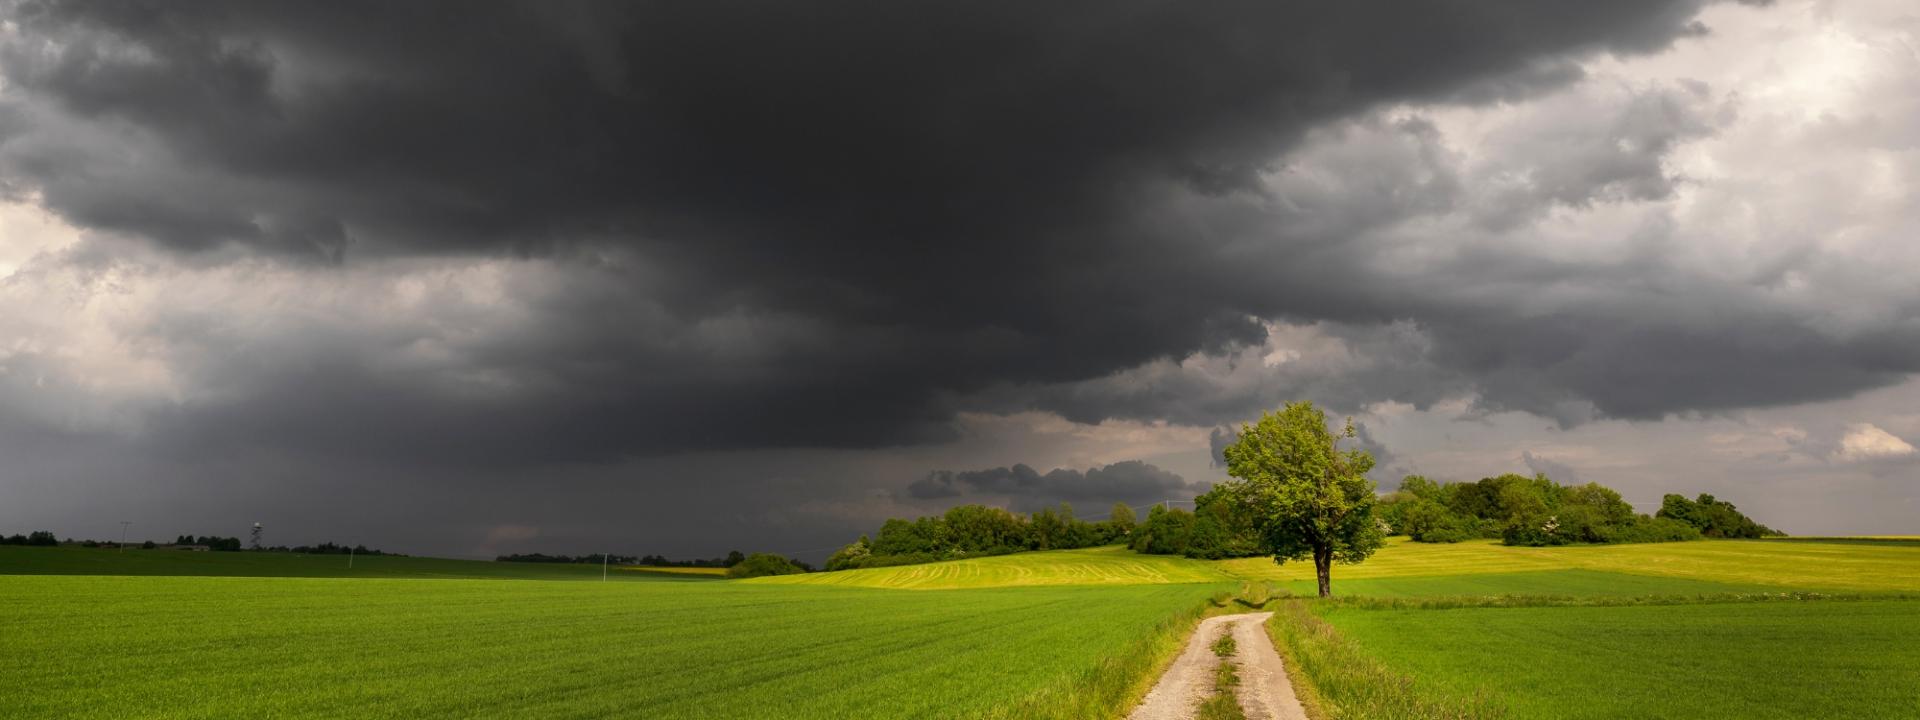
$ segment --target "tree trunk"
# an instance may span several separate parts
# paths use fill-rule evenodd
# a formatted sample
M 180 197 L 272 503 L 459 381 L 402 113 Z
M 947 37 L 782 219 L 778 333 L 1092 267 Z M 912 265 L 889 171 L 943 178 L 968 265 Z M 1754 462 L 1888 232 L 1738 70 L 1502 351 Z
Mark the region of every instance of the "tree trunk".
M 1330 569 L 1332 557 L 1331 548 L 1314 548 L 1314 560 L 1318 583 L 1319 596 L 1324 598 L 1331 596 L 1330 581 Z

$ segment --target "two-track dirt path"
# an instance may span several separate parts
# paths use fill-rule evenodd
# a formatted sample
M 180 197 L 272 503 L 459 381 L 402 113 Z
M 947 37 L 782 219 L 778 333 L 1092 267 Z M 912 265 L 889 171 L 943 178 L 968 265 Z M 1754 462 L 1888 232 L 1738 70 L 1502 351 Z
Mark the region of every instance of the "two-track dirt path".
M 1128 720 L 1190 720 L 1195 717 L 1198 706 L 1214 691 L 1213 674 L 1219 659 L 1209 647 L 1224 632 L 1232 632 L 1236 646 L 1232 659 L 1239 668 L 1240 682 L 1238 693 L 1241 706 L 1250 720 L 1306 720 L 1306 715 L 1294 692 L 1282 662 L 1263 626 L 1272 613 L 1260 612 L 1211 617 L 1202 621 L 1180 655 L 1130 716 Z

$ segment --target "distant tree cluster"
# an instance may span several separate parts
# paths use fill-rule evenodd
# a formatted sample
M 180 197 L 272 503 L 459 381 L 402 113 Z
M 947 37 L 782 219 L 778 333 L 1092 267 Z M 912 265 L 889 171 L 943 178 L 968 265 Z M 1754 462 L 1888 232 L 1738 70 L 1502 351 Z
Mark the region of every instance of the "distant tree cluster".
M 1215 559 L 1264 556 L 1272 553 L 1272 545 L 1261 532 L 1259 520 L 1249 505 L 1232 501 L 1224 487 L 1218 487 L 1195 498 L 1195 511 L 1157 506 L 1150 508 L 1146 521 L 1131 536 L 1130 547 L 1137 552 L 1155 554 L 1183 555 L 1190 558 Z
M 1694 501 L 1677 494 L 1668 494 L 1663 497 L 1662 507 L 1656 514 L 1657 518 L 1670 519 L 1685 523 L 1698 530 L 1701 535 L 1711 538 L 1756 538 L 1785 535 L 1786 534 L 1759 524 L 1738 511 L 1733 504 L 1716 500 L 1711 494 L 1702 494 Z
M 1638 514 L 1617 492 L 1596 483 L 1562 486 L 1541 473 L 1531 477 L 1508 473 L 1474 482 L 1438 483 L 1418 475 L 1405 477 L 1399 490 L 1381 499 L 1377 512 L 1393 533 L 1408 536 L 1415 541 L 1449 543 L 1478 538 L 1498 538 L 1508 545 L 1535 546 L 1680 541 L 1701 539 L 1702 533 L 1696 525 L 1669 517 Z
M 736 549 L 723 558 L 683 560 L 671 560 L 661 555 L 646 555 L 639 558 L 636 564 L 643 566 L 660 567 L 718 567 L 731 568 L 743 562 L 746 556 Z
M 499 562 L 548 563 L 586 563 L 597 564 L 605 563 L 625 565 L 637 564 L 639 559 L 634 556 L 593 554 L 572 556 L 566 555 L 550 555 L 539 553 L 513 554 L 496 556 L 495 560 Z
M 363 545 L 347 546 L 328 542 L 315 545 L 261 547 L 260 552 L 279 552 L 301 554 L 333 554 L 340 555 L 351 554 L 365 556 L 390 556 L 405 557 L 398 553 L 391 553 L 378 549 L 370 549 Z
M 240 551 L 242 547 L 241 539 L 234 537 L 205 536 L 179 535 L 175 541 L 175 545 L 203 545 L 215 551 Z
M 1043 509 L 1025 516 L 1000 508 L 974 504 L 957 506 L 940 515 L 911 519 L 888 519 L 871 539 L 864 536 L 833 554 L 826 563 L 827 570 L 905 565 L 1036 550 L 1084 548 L 1108 544 L 1124 539 L 1133 531 L 1136 517 L 1130 507 L 1117 503 L 1108 520 L 1091 522 L 1077 519 L 1071 506 L 1064 503 L 1057 509 Z
M 506 562 L 557 563 L 583 563 L 598 564 L 604 561 L 613 564 L 658 567 L 693 567 L 732 568 L 744 562 L 749 556 L 735 549 L 723 558 L 683 560 L 672 560 L 660 555 L 645 555 L 641 556 L 589 554 L 577 555 L 550 555 L 539 553 L 499 555 L 495 561 Z M 804 563 L 798 563 L 802 568 L 806 567 Z
M 739 562 L 729 567 L 726 575 L 730 578 L 743 578 L 806 573 L 812 570 L 806 564 L 793 561 L 781 555 L 769 553 L 756 553 L 746 556 Z
M 48 531 L 35 531 L 26 535 L 16 534 L 0 538 L 0 545 L 47 546 L 57 546 L 60 542 L 53 533 Z

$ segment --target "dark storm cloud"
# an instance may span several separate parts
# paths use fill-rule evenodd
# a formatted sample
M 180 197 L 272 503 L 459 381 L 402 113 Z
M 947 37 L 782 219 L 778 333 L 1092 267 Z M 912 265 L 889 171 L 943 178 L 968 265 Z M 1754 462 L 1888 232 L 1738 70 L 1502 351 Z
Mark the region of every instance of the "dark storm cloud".
M 198 263 L 252 256 L 336 266 L 420 256 L 536 258 L 560 268 L 553 278 L 513 290 L 533 320 L 478 339 L 435 322 L 373 335 L 352 328 L 279 330 L 244 355 L 188 320 L 149 329 L 149 340 L 220 392 L 182 400 L 155 432 L 174 450 L 253 444 L 424 460 L 598 458 L 699 448 L 910 443 L 940 439 L 946 417 L 992 387 L 1070 384 L 1193 351 L 1223 352 L 1261 339 L 1258 317 L 1335 318 L 1363 324 L 1403 318 L 1420 305 L 1390 296 L 1329 299 L 1355 272 L 1344 223 L 1306 216 L 1248 262 L 1185 214 L 1182 204 L 1240 199 L 1312 127 L 1389 102 L 1516 102 L 1578 79 L 1577 59 L 1604 52 L 1645 53 L 1699 32 L 1694 1 L 1512 2 L 943 4 L 851 3 L 12 3 L 7 13 L 20 29 L 6 41 L 0 182 L 81 226 L 145 238 Z M 1609 185 L 1632 197 L 1662 190 L 1630 179 L 1646 162 L 1629 158 L 1546 186 L 1536 202 L 1577 202 L 1579 183 Z M 1196 399 L 1190 412 L 1053 403 L 1072 417 L 1156 416 L 1208 423 L 1239 416 Z M 384 361 L 401 348 L 459 342 L 459 366 L 415 375 Z M 1394 393 L 1327 381 L 1347 406 Z M 495 393 L 447 386 L 451 376 L 497 378 Z M 685 341 L 732 322 L 740 326 L 721 346 Z M 1442 182 L 1407 201 L 1441 203 L 1452 191 Z M 1407 387 L 1403 399 L 1422 401 L 1436 386 Z M 1314 282 L 1276 283 L 1272 269 Z
M 1137 506 L 1169 499 L 1185 499 L 1206 490 L 1206 484 L 1188 482 L 1178 475 L 1139 461 L 1126 461 L 1083 471 L 1063 468 L 1041 473 L 1024 464 L 974 471 L 935 471 L 908 486 L 908 495 L 917 499 L 953 499 L 978 498 L 1007 500 L 1011 509 L 1022 512 L 1057 506 L 1062 503 L 1077 504 L 1083 514 L 1103 509 L 1112 503 L 1121 502 Z

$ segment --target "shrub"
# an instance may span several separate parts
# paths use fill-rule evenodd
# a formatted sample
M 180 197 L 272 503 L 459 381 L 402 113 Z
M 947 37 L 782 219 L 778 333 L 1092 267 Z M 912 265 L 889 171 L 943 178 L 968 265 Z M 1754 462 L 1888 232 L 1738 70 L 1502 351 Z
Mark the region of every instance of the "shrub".
M 1714 538 L 1755 538 L 1785 535 L 1754 521 L 1738 511 L 1733 504 L 1717 500 L 1710 494 L 1701 494 L 1695 501 L 1676 494 L 1664 495 L 1662 506 L 1655 517 L 1683 522 L 1697 529 L 1701 535 Z
M 1628 524 L 1607 528 L 1608 538 L 1597 542 L 1632 543 L 1667 542 L 1697 540 L 1702 539 L 1702 533 L 1694 527 L 1683 522 L 1667 518 L 1650 517 L 1641 515 Z
M 727 576 L 731 578 L 746 578 L 777 575 L 800 574 L 806 570 L 784 556 L 768 553 L 754 553 L 745 557 L 742 561 L 728 569 Z

